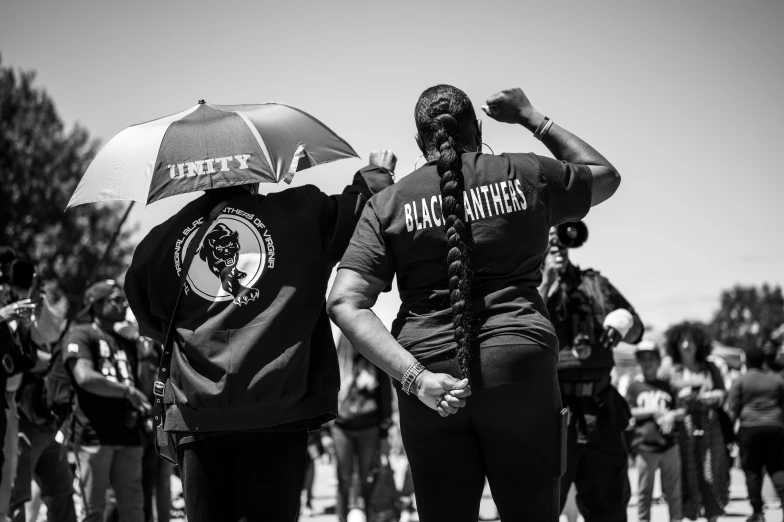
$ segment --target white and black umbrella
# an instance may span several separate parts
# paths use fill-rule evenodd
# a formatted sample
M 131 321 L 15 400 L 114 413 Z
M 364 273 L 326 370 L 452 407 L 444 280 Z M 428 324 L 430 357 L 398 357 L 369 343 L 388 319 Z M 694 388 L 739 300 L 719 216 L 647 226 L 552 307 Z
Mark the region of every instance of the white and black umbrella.
M 91 163 L 68 203 L 68 208 L 86 203 L 120 200 L 144 201 L 148 204 L 166 197 L 192 192 L 245 184 L 283 181 L 290 183 L 295 173 L 315 165 L 358 156 L 352 147 L 317 119 L 298 109 L 277 103 L 250 105 L 213 105 L 201 101 L 196 106 L 176 114 L 126 128 L 107 143 Z

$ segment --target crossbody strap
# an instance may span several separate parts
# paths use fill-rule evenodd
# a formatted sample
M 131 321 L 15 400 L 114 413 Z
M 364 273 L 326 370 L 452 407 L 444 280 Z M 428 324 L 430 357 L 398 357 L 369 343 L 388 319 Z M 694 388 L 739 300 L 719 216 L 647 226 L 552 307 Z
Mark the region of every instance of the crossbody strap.
M 230 201 L 226 199 L 217 204 L 212 210 L 206 220 L 204 220 L 187 249 L 182 263 L 179 282 L 179 289 L 165 338 L 158 373 L 158 379 L 154 382 L 153 391 L 156 400 L 153 406 L 154 421 L 156 428 L 156 436 L 160 445 L 166 445 L 168 442 L 163 429 L 165 420 L 163 399 L 166 382 L 168 381 L 174 344 L 173 339 L 175 331 L 175 319 L 185 283 L 192 260 L 203 238 L 210 226 Z

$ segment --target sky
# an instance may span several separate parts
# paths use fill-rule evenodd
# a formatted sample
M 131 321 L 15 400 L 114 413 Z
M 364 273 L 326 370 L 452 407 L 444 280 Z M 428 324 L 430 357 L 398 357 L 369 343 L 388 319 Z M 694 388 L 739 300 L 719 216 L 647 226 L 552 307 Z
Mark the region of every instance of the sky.
M 309 1 L 135 2 L 43 2 L 29 0 L 0 4 L 0 50 L 3 65 L 37 71 L 37 84 L 46 87 L 67 125 L 78 122 L 104 143 L 125 127 L 185 110 L 201 99 L 218 104 L 285 102 L 313 114 L 351 144 L 363 159 L 346 160 L 297 173 L 293 185 L 314 184 L 329 194 L 339 192 L 374 149 L 387 148 L 397 153 L 399 178 L 412 171 L 419 155 L 414 139 L 413 107 L 421 91 L 434 84 L 449 83 L 465 90 L 478 110 L 488 96 L 504 88 L 520 86 L 538 110 L 591 144 L 616 166 L 623 180 L 614 198 L 591 210 L 585 221 L 591 233 L 587 244 L 571 253 L 574 262 L 605 274 L 635 307 L 645 323 L 659 329 L 682 319 L 709 320 L 718 306 L 720 291 L 736 284 L 782 284 L 784 171 L 772 156 L 784 143 L 784 1 L 538 2 Z M 484 141 L 496 152 L 549 152 L 524 129 L 483 118 Z M 138 239 L 185 204 L 187 197 L 175 197 L 148 206 L 137 204 L 128 219 Z M 400 304 L 394 291 L 380 299 L 375 311 L 388 325 Z M 266 191 L 284 190 L 283 186 L 265 186 Z

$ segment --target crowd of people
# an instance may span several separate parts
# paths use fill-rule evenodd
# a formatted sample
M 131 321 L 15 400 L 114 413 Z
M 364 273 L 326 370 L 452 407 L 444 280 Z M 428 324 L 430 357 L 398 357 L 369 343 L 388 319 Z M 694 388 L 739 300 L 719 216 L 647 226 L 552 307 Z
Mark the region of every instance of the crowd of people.
M 95 281 L 85 290 L 79 313 L 70 312 L 41 290 L 34 263 L 9 247 L 1 250 L 0 343 L 5 388 L 0 519 L 36 520 L 38 505 L 45 502 L 49 521 L 75 521 L 74 483 L 85 520 L 168 521 L 172 511 L 171 477 L 178 474 L 184 490 L 184 517 L 191 522 L 225 520 L 292 520 L 313 510 L 314 460 L 325 453 L 333 456 L 337 480 L 335 515 L 343 522 L 359 507 L 375 522 L 398 520 L 415 508 L 421 521 L 476 522 L 485 485 L 489 484 L 500 520 L 557 521 L 573 485 L 584 521 L 625 521 L 632 489 L 628 477 L 630 454 L 639 472 L 639 520 L 650 520 L 655 471 L 660 470 L 671 520 L 717 519 L 728 502 L 732 444 L 738 444 L 755 521 L 763 520 L 762 472 L 768 472 L 784 501 L 784 385 L 775 351 L 747 350 L 747 371 L 727 387 L 704 327 L 688 322 L 669 328 L 663 348 L 644 337 L 644 324 L 629 301 L 598 271 L 574 266 L 568 254 L 588 237 L 581 219 L 616 192 L 621 178 L 614 166 L 591 146 L 535 109 L 521 89 L 508 89 L 490 97 L 483 110 L 491 119 L 529 129 L 556 159 L 532 154 L 483 154 L 481 124 L 467 95 L 453 86 L 441 85 L 425 90 L 415 106 L 416 139 L 427 163 L 394 183 L 395 157 L 390 151 L 375 152 L 340 195 L 329 196 L 310 185 L 263 196 L 254 184 L 211 189 L 152 231 L 139 244 L 122 285 L 112 280 Z M 613 384 L 614 348 L 622 341 L 635 345 L 641 375 L 623 391 Z M 389 471 L 389 432 L 399 433 L 409 467 L 402 492 Z M 396 279 L 402 307 L 388 330 L 371 308 Z M 247 237 L 263 236 L 264 254 L 240 258 Z M 339 268 L 328 298 L 327 285 L 334 266 Z M 341 331 L 335 344 L 330 319 Z

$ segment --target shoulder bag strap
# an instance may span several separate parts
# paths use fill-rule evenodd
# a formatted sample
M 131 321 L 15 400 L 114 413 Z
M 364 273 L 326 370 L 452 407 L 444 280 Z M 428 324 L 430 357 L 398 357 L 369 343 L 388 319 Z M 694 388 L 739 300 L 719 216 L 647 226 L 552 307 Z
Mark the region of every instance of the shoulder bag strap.
M 228 199 L 220 202 L 213 208 L 208 217 L 201 225 L 186 251 L 181 268 L 179 283 L 179 289 L 163 345 L 161 358 L 158 373 L 158 379 L 154 382 L 153 391 L 156 400 L 153 408 L 154 422 L 156 429 L 156 436 L 160 445 L 164 445 L 168 443 L 164 430 L 164 405 L 163 401 L 165 386 L 170 374 L 170 368 L 173 349 L 173 336 L 175 332 L 175 320 L 182 292 L 193 257 L 209 227 L 228 203 Z

